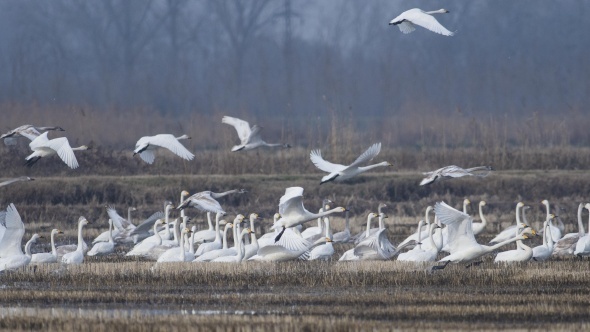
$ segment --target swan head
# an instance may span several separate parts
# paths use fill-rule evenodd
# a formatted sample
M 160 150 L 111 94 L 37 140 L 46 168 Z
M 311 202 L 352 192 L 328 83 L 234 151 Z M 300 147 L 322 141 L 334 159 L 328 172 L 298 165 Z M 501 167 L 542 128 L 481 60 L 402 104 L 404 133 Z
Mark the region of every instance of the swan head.
M 184 190 L 181 192 L 181 196 L 188 196 L 189 194 L 190 193 L 186 190 Z
M 283 148 L 290 148 L 293 147 L 289 144 L 285 144 L 284 143 Z
M 54 229 L 51 231 L 51 235 L 58 234 L 63 234 L 63 231 L 62 231 L 58 229 Z
M 45 237 L 38 235 L 40 234 L 34 233 L 36 234 L 33 234 L 30 241 L 32 242 L 36 242 L 38 238 L 39 239 L 43 238 Z
M 91 148 L 91 147 L 84 145 L 81 146 L 76 149 L 81 150 L 90 150 Z
M 547 201 L 546 199 L 540 202 L 545 205 L 549 205 L 548 199 Z
M 256 213 L 251 213 L 250 216 L 250 220 L 253 221 L 259 218 L 259 215 Z
M 185 134 L 179 137 L 176 138 L 178 139 L 192 139 L 191 137 Z
M 85 217 L 82 216 L 78 218 L 80 219 L 78 220 L 79 224 L 84 225 L 86 225 L 90 223 Z
M 332 238 L 327 237 L 326 236 L 325 241 L 326 243 L 330 243 L 334 241 L 331 239 Z
M 441 9 L 440 9 L 436 12 L 445 13 L 450 13 L 450 11 L 443 8 Z
M 335 212 L 345 212 L 346 210 L 346 208 L 344 207 L 337 207 L 336 209 L 335 207 Z
M 273 218 L 275 222 L 281 218 L 281 215 L 279 213 L 275 213 L 273 217 Z
M 379 216 L 375 213 L 369 213 L 368 218 L 371 219 L 378 217 Z
M 486 204 L 486 202 L 482 200 L 482 201 L 479 202 L 479 206 L 485 206 Z
M 521 208 L 524 207 L 524 203 L 522 202 L 518 202 L 517 204 L 517 208 Z
M 238 214 L 234 220 L 234 224 L 241 223 L 245 218 L 242 214 Z
M 223 226 L 227 224 L 227 221 L 225 220 L 220 220 L 219 223 L 220 226 Z
M 466 198 L 465 200 L 464 198 L 464 205 L 468 205 L 472 203 L 471 202 L 470 200 Z
M 163 219 L 158 219 L 157 221 L 156 219 L 156 224 L 160 225 L 160 224 L 164 225 L 162 224 L 166 224 L 165 220 Z
M 587 203 L 583 206 L 587 209 L 590 210 L 590 203 Z

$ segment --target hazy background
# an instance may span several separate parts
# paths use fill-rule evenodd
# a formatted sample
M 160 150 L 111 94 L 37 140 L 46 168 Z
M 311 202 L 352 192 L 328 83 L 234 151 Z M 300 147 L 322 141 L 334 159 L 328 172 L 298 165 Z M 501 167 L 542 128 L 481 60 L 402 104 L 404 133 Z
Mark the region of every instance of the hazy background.
M 386 150 L 399 147 L 422 151 L 427 148 L 465 148 L 505 150 L 513 147 L 584 146 L 590 144 L 586 106 L 589 101 L 590 3 L 582 1 L 451 1 L 267 0 L 225 0 L 197 1 L 175 0 L 53 0 L 1 0 L 0 5 L 0 103 L 2 132 L 22 124 L 61 125 L 72 142 L 130 151 L 139 136 L 159 133 L 188 134 L 196 138 L 187 144 L 194 151 L 227 149 L 238 142 L 233 129 L 220 123 L 222 114 L 240 116 L 263 126 L 266 141 L 286 141 L 303 149 L 345 147 L 355 155 L 375 141 L 382 141 Z M 443 7 L 451 11 L 436 18 L 457 35 L 447 38 L 420 28 L 406 36 L 387 22 L 413 6 L 432 11 Z

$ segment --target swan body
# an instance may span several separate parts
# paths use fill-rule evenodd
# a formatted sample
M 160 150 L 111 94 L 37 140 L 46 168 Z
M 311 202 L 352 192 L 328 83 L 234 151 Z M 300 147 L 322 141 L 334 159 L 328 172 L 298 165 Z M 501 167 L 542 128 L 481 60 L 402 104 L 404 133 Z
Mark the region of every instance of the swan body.
M 35 243 L 37 239 L 42 237 L 37 234 L 33 234 L 30 240 L 26 243 L 25 248 L 25 254 L 22 253 L 14 255 L 6 256 L 0 258 L 0 271 L 11 270 L 17 269 L 30 263 L 32 255 L 30 249 L 33 243 Z M 20 250 L 20 244 L 19 247 Z
M 339 232 L 333 234 L 333 238 L 332 238 L 334 243 L 345 243 L 350 241 L 351 239 L 350 225 L 349 216 L 349 211 L 345 211 L 345 228 L 343 231 Z
M 255 232 L 255 225 L 254 223 L 257 218 L 259 218 L 259 215 L 255 213 L 251 213 L 253 214 L 250 214 L 250 230 L 251 243 L 244 246 L 244 254 L 242 260 L 245 261 L 257 254 L 259 248 L 260 248 Z
M 492 246 L 487 246 L 477 243 L 473 234 L 472 221 L 473 220 L 470 216 L 451 207 L 443 202 L 437 202 L 434 208 L 435 214 L 441 223 L 445 224 L 448 230 L 448 242 L 450 254 L 438 261 L 441 262 L 466 263 L 470 263 L 491 252 L 507 244 L 520 240 L 527 239 L 528 228 L 517 237 L 497 244 Z
M 359 260 L 364 260 L 368 261 L 373 260 L 388 260 L 399 254 L 405 248 L 418 244 L 418 242 L 413 240 L 401 245 L 396 248 L 389 240 L 387 237 L 387 229 L 383 228 L 373 235 L 360 242 L 354 249 L 354 255 L 358 257 Z
M 108 242 L 99 242 L 95 244 L 94 245 L 88 252 L 87 255 L 90 256 L 99 256 L 106 255 L 110 254 L 114 252 L 115 244 L 112 234 L 113 234 L 113 220 L 109 218 L 109 238 Z
M 79 147 L 73 148 L 71 147 L 67 138 L 62 137 L 49 140 L 47 136 L 48 132 L 44 132 L 32 141 L 29 145 L 33 153 L 26 157 L 25 166 L 31 167 L 42 158 L 57 155 L 62 159 L 62 161 L 72 169 L 77 169 L 79 165 L 75 156 L 74 151 L 87 150 L 90 148 L 84 145 Z
M 380 203 L 378 207 L 378 214 L 375 215 L 379 217 L 379 222 L 378 227 L 372 228 L 370 227 L 373 217 L 369 214 L 367 218 L 367 223 L 366 230 L 361 232 L 353 237 L 353 241 L 356 245 L 367 237 L 374 234 L 384 227 L 384 220 L 388 216 L 382 212 L 383 207 L 384 208 L 388 206 L 384 203 Z
M 578 233 L 569 233 L 563 236 L 560 240 L 555 243 L 553 250 L 553 255 L 558 256 L 568 256 L 573 255 L 577 243 L 579 239 L 585 235 L 585 231 L 583 225 L 582 214 L 584 207 L 584 203 L 580 203 L 578 209 L 577 219 L 578 223 Z
M 48 253 L 38 253 L 32 255 L 30 263 L 36 264 L 47 263 L 56 263 L 58 259 L 58 255 L 57 250 L 55 246 L 55 234 L 63 234 L 62 230 L 57 229 L 53 229 L 50 236 L 52 252 Z
M 404 34 L 412 33 L 415 29 L 415 25 L 421 26 L 433 32 L 446 36 L 452 36 L 455 34 L 448 30 L 437 21 L 431 14 L 445 13 L 449 13 L 449 11 L 444 9 L 426 12 L 417 8 L 413 8 L 402 13 L 398 16 L 390 21 L 388 25 L 397 25 Z
M 6 212 L 2 214 L 3 221 L 0 220 L 0 258 L 6 258 L 4 257 L 23 255 L 21 245 L 23 236 L 25 232 L 24 224 L 14 204 L 10 203 L 7 208 Z
M 286 189 L 285 193 L 281 198 L 279 204 L 279 213 L 281 217 L 270 229 L 278 229 L 282 227 L 283 230 L 279 233 L 275 239 L 275 242 L 279 240 L 286 228 L 291 228 L 311 220 L 339 212 L 343 212 L 347 209 L 339 207 L 326 211 L 317 214 L 309 212 L 303 205 L 303 187 L 290 187 Z
M 227 235 L 227 229 L 232 226 L 225 225 L 223 236 L 223 241 L 220 234 L 219 227 L 221 225 L 222 221 L 220 221 L 218 217 L 216 217 L 215 230 L 215 237 L 213 241 L 200 244 L 195 254 L 196 256 L 200 256 L 207 252 L 220 249 L 222 248 L 224 243 L 227 249 L 226 239 Z M 217 216 L 221 216 L 219 213 Z M 233 224 L 228 224 L 231 225 Z
M 219 257 L 231 255 L 235 255 L 237 252 L 236 248 L 228 248 L 227 245 L 226 233 L 229 228 L 235 228 L 235 230 L 239 230 L 239 225 L 244 220 L 244 216 L 240 214 L 234 219 L 233 225 L 231 222 L 225 226 L 224 233 L 224 244 L 221 249 L 213 250 L 207 252 L 196 258 L 195 261 L 200 262 L 205 262 L 210 261 Z M 238 236 L 234 236 L 234 241 L 237 246 Z M 234 235 L 237 233 L 235 231 Z
M 503 230 L 488 243 L 490 244 L 494 244 L 506 241 L 511 239 L 515 237 L 516 227 L 520 227 L 521 221 L 520 216 L 518 213 L 516 216 L 516 224 L 508 227 Z M 519 208 L 522 208 L 522 214 L 525 226 L 531 226 L 526 221 L 526 217 L 525 212 L 529 207 L 523 205 Z
M 549 228 L 552 233 L 552 237 L 554 241 L 558 241 L 561 239 L 562 235 L 562 230 L 558 227 L 553 225 L 552 220 L 550 220 L 549 224 Z M 541 202 L 546 208 L 546 212 L 547 218 L 548 220 L 551 213 L 550 212 L 550 206 L 549 201 L 545 199 Z
M 20 177 L 14 178 L 1 182 L 0 183 L 0 187 L 3 187 L 12 184 L 12 183 L 21 182 L 33 181 L 34 179 L 27 176 L 24 176 Z
M 83 227 L 89 223 L 84 217 L 80 217 L 78 224 L 78 245 L 76 250 L 67 254 L 63 255 L 61 259 L 62 263 L 69 264 L 78 265 L 83 263 L 84 259 L 84 242 L 82 233 Z
M 317 246 L 311 250 L 309 256 L 309 260 L 322 260 L 326 261 L 330 260 L 333 255 L 335 251 L 333 245 L 333 241 L 328 237 L 326 237 L 326 243 Z
M 420 186 L 428 185 L 441 180 L 446 179 L 457 178 L 467 176 L 487 177 L 493 169 L 493 168 L 489 166 L 481 166 L 472 168 L 464 169 L 454 165 L 450 165 L 452 166 L 447 166 L 434 171 L 422 173 L 427 176 L 420 182 Z
M 248 122 L 234 117 L 224 116 L 222 119 L 222 123 L 227 124 L 233 126 L 236 130 L 240 140 L 240 144 L 235 146 L 231 149 L 232 152 L 252 150 L 262 146 L 273 147 L 279 147 L 288 148 L 292 147 L 288 144 L 271 144 L 267 143 L 261 139 L 260 134 L 262 127 L 255 125 L 251 127 Z
M 430 248 L 426 249 L 419 243 L 423 240 L 421 238 L 418 244 L 415 248 L 404 253 L 399 254 L 397 259 L 398 261 L 419 262 L 434 262 L 436 258 L 442 247 L 442 243 L 439 245 L 436 244 L 433 237 L 433 233 L 439 226 L 435 223 L 430 224 L 428 229 L 429 233 L 428 235 L 430 243 Z
M 361 167 L 360 165 L 371 160 L 378 155 L 381 149 L 381 143 L 376 143 L 370 147 L 351 164 L 347 166 L 339 164 L 334 164 L 327 161 L 322 158 L 320 150 L 312 150 L 310 154 L 310 158 L 314 165 L 321 170 L 330 174 L 323 177 L 320 183 L 320 185 L 327 182 L 334 181 L 340 182 L 351 178 L 357 175 L 377 167 L 388 166 L 394 166 L 388 162 L 382 162 L 377 164 Z
M 235 255 L 231 255 L 223 256 L 211 260 L 211 262 L 234 263 L 238 263 L 242 261 L 244 257 L 244 253 L 245 253 L 243 241 L 245 235 L 252 233 L 251 229 L 247 228 L 246 227 L 239 235 L 239 237 L 237 241 L 237 247 L 236 249 L 237 251 Z
M 163 253 L 158 259 L 156 263 L 173 262 L 187 262 L 195 260 L 194 253 L 185 250 L 184 245 L 180 245 L 182 246 L 172 248 Z M 186 228 L 181 232 L 181 239 L 180 243 L 184 244 L 186 237 L 190 235 L 192 231 Z
M 4 134 L 0 136 L 0 139 L 4 139 L 4 144 L 8 146 L 17 144 L 16 139 L 19 137 L 26 137 L 31 141 L 35 139 L 35 138 L 39 136 L 41 131 L 47 131 L 51 130 L 60 131 L 66 131 L 60 127 L 37 127 L 30 125 L 23 125 Z
M 140 138 L 136 143 L 133 155 L 139 154 L 141 159 L 148 164 L 153 164 L 155 157 L 154 151 L 160 148 L 164 148 L 169 150 L 181 158 L 189 161 L 194 159 L 194 155 L 181 144 L 178 140 L 189 139 L 191 138 L 187 135 L 183 135 L 179 137 L 176 137 L 170 134 L 160 134 L 153 136 L 145 136 Z
M 484 231 L 486 226 L 487 226 L 487 220 L 484 215 L 483 212 L 483 208 L 486 204 L 486 202 L 482 200 L 479 204 L 479 214 L 481 221 L 480 223 L 472 223 L 473 231 L 474 235 L 478 235 Z
M 504 251 L 497 254 L 494 260 L 495 263 L 503 262 L 504 263 L 529 261 L 533 256 L 533 250 L 528 246 L 523 243 L 522 240 L 517 240 L 516 243 L 517 249 L 513 250 Z M 515 231 L 515 238 L 520 234 L 521 229 L 523 229 L 528 226 L 521 224 Z M 519 208 L 525 205 L 523 204 L 517 204 L 517 209 L 516 214 L 518 215 L 520 213 Z
M 276 243 L 260 248 L 255 256 L 252 257 L 248 260 L 275 262 L 289 261 L 299 259 L 307 259 L 308 252 L 318 245 L 324 243 L 325 237 L 313 243 L 306 240 L 298 234 L 292 231 L 290 232 L 285 232 L 281 238 Z
M 544 222 L 543 244 L 539 246 L 533 248 L 533 254 L 532 259 L 536 261 L 544 261 L 548 259 L 553 253 L 554 249 L 554 243 L 551 232 L 548 229 L 549 219 Z M 550 216 L 553 217 L 555 216 Z
M 580 257 L 586 256 L 590 256 L 590 214 L 589 216 L 589 223 L 588 227 L 589 229 L 588 233 L 587 233 L 579 238 L 576 244 L 576 248 L 574 251 L 574 255 L 576 255 Z M 590 203 L 586 203 L 588 204 L 585 204 L 586 210 L 587 208 L 590 212 Z
M 209 226 L 210 227 L 206 230 L 202 230 L 197 232 L 193 234 L 195 243 L 203 243 L 210 242 L 215 240 L 217 235 L 220 231 L 216 230 L 211 221 L 211 212 L 207 212 L 207 218 Z M 218 222 L 222 215 L 220 213 L 216 213 L 216 223 Z M 183 211 L 185 210 L 180 210 Z
M 153 248 L 162 244 L 162 238 L 156 228 L 166 222 L 162 219 L 157 219 L 153 226 L 154 235 L 149 237 L 145 239 L 141 242 L 134 246 L 134 248 L 125 255 L 127 256 L 144 256 L 148 254 Z
M 111 206 L 107 206 L 107 213 L 110 219 L 113 224 L 114 229 L 110 229 L 98 235 L 91 243 L 94 244 L 101 242 L 108 242 L 111 236 L 116 243 L 131 243 L 135 239 L 131 236 L 131 232 L 136 228 L 131 222 L 131 212 L 138 210 L 134 207 L 128 207 L 128 219 L 123 218 L 117 213 L 115 208 Z
M 225 215 L 226 213 L 216 199 L 233 193 L 237 193 L 242 194 L 247 192 L 243 189 L 236 189 L 220 193 L 216 193 L 209 191 L 205 191 L 197 193 L 189 197 L 175 209 L 183 209 L 189 207 L 193 207 L 205 212 L 219 213 Z

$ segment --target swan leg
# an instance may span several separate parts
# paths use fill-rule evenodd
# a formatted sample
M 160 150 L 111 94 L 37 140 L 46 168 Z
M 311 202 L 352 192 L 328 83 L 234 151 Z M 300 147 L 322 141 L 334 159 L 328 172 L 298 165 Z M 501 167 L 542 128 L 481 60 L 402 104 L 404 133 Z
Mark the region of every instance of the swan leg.
M 279 234 L 275 237 L 275 243 L 279 241 L 286 229 L 283 225 L 283 228 Z
M 31 167 L 39 160 L 42 158 L 40 157 L 33 157 L 33 158 L 26 160 L 25 165 L 30 168 Z
M 441 265 L 436 265 L 432 267 L 431 271 L 440 270 L 444 269 L 450 262 L 451 261 L 445 261 L 445 263 Z

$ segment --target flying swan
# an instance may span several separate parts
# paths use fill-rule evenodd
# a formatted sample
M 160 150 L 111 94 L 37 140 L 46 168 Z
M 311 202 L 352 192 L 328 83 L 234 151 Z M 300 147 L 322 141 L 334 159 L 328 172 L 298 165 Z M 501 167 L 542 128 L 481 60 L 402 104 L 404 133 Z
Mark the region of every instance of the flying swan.
M 381 149 L 381 143 L 376 143 L 370 147 L 351 164 L 347 166 L 339 164 L 334 164 L 327 161 L 322 158 L 320 150 L 312 150 L 310 154 L 310 158 L 314 165 L 321 170 L 330 174 L 323 177 L 320 183 L 321 184 L 331 181 L 335 181 L 340 182 L 351 178 L 357 175 L 377 167 L 388 166 L 394 166 L 388 162 L 382 162 L 377 164 L 361 167 L 360 165 L 371 160 L 378 155 Z
M 273 147 L 278 147 L 288 148 L 292 147 L 288 144 L 283 144 L 277 143 L 273 144 L 267 143 L 261 139 L 260 134 L 262 127 L 255 125 L 251 127 L 248 122 L 234 117 L 224 116 L 222 119 L 222 123 L 227 124 L 232 126 L 236 129 L 238 136 L 241 141 L 239 145 L 234 146 L 231 150 L 232 152 L 252 150 L 262 146 Z
M 74 154 L 74 151 L 86 150 L 90 149 L 88 146 L 84 145 L 74 148 L 71 147 L 67 138 L 62 137 L 49 140 L 47 136 L 48 132 L 44 132 L 32 141 L 29 145 L 33 153 L 26 157 L 25 166 L 31 167 L 39 160 L 44 157 L 55 155 L 58 155 L 72 170 L 80 167 Z
M 65 131 L 63 128 L 55 126 L 56 127 L 37 127 L 30 125 L 23 125 L 8 132 L 0 136 L 0 139 L 4 139 L 4 144 L 8 146 L 17 144 L 17 137 L 26 137 L 31 141 L 40 135 L 40 132 L 45 131 L 53 130 L 58 131 Z
M 432 15 L 433 14 L 449 13 L 449 11 L 445 9 L 438 9 L 440 10 L 426 12 L 418 8 L 414 8 L 404 12 L 389 22 L 389 25 L 397 25 L 404 34 L 412 33 L 415 29 L 415 25 L 421 26 L 433 32 L 447 36 L 453 36 L 454 34 L 439 23 Z
M 149 164 L 153 164 L 155 157 L 154 151 L 159 148 L 166 148 L 178 156 L 186 160 L 193 160 L 194 155 L 183 146 L 179 141 L 183 139 L 192 139 L 187 135 L 183 135 L 179 137 L 176 137 L 170 134 L 160 134 L 153 136 L 145 136 L 140 138 L 135 145 L 134 155 L 139 154 L 142 160 Z
M 489 175 L 493 168 L 489 166 L 481 166 L 472 168 L 464 169 L 455 165 L 451 165 L 438 169 L 434 171 L 422 173 L 427 176 L 420 182 L 420 186 L 428 185 L 441 180 L 445 179 L 456 178 L 466 176 L 470 176 L 485 177 Z

